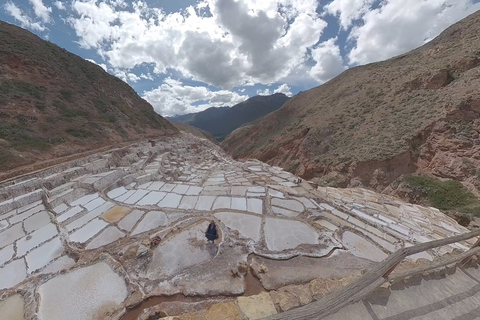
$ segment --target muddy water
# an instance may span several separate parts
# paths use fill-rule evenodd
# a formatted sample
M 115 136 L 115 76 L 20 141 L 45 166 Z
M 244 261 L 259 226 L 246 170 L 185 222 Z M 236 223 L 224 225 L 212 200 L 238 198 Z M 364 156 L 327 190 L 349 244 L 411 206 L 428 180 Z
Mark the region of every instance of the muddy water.
M 189 297 L 179 294 L 175 295 L 169 296 L 157 296 L 149 298 L 145 300 L 138 305 L 130 309 L 128 309 L 126 314 L 119 319 L 121 320 L 136 320 L 137 318 L 144 310 L 164 302 L 197 302 L 208 299 L 205 297 Z
M 250 268 L 245 277 L 245 289 L 244 296 L 250 296 L 258 294 L 262 292 L 266 291 L 262 285 L 259 279 L 257 278 L 252 274 L 251 275 Z

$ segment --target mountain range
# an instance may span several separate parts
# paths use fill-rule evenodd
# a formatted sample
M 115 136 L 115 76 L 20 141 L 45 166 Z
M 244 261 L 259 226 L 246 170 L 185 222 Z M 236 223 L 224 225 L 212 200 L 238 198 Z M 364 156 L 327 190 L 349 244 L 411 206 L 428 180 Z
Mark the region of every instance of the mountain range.
M 167 117 L 169 121 L 184 123 L 201 129 L 211 133 L 217 141 L 221 141 L 230 133 L 241 126 L 256 120 L 275 110 L 279 109 L 289 98 L 283 93 L 274 93 L 276 94 L 265 96 L 255 96 L 232 107 L 212 107 L 200 112 L 171 117 Z

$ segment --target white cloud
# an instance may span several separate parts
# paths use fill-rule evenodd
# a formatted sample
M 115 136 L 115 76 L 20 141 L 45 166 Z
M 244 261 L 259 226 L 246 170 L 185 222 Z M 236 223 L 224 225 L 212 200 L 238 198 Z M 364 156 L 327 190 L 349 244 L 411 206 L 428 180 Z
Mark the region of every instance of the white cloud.
M 346 29 L 351 26 L 352 22 L 357 19 L 363 16 L 368 11 L 370 7 L 374 2 L 374 0 L 334 0 L 325 6 L 325 10 L 330 14 L 339 16 L 339 21 L 342 28 Z
M 480 3 L 473 4 L 471 0 L 386 0 L 381 3 L 379 7 L 364 14 L 362 18 L 364 23 L 352 29 L 350 39 L 356 41 L 356 45 L 349 54 L 350 64 L 363 64 L 389 58 L 417 47 L 436 36 L 447 27 L 480 8 Z
M 107 72 L 108 70 L 107 65 L 102 63 L 99 63 L 92 59 L 84 59 L 95 64 L 99 66 Z
M 322 43 L 312 50 L 312 57 L 316 64 L 310 69 L 309 74 L 320 83 L 323 83 L 331 79 L 336 76 L 342 72 L 347 68 L 344 64 L 342 56 L 341 56 L 339 47 L 334 43 L 338 40 L 336 38 L 332 38 Z
M 259 89 L 256 91 L 257 95 L 266 96 L 271 95 L 272 93 L 270 89 L 266 88 L 263 90 Z
M 123 80 L 125 82 L 131 83 L 135 83 L 141 80 L 141 76 L 137 76 L 137 75 L 131 72 L 127 72 L 123 70 L 116 69 L 114 72 L 114 75 L 119 78 Z
M 40 18 L 43 22 L 47 23 L 51 21 L 50 14 L 52 12 L 52 8 L 50 7 L 46 7 L 43 2 L 42 0 L 29 0 L 33 7 L 35 15 Z
M 72 7 L 75 13 L 68 20 L 78 36 L 82 47 L 96 50 L 115 68 L 129 70 L 144 63 L 153 64 L 155 74 L 168 74 L 171 69 L 179 72 L 186 78 L 204 82 L 225 89 L 250 84 L 259 83 L 270 84 L 288 76 L 293 70 L 304 63 L 307 50 L 316 44 L 326 24 L 316 12 L 317 2 L 313 0 L 281 0 L 277 1 L 229 0 L 206 0 L 181 12 L 166 14 L 158 9 L 152 8 L 143 2 L 135 2 L 126 8 L 105 0 L 92 1 L 86 0 L 73 0 Z M 207 7 L 212 15 L 201 14 Z
M 154 108 L 156 112 L 164 116 L 170 116 L 203 111 L 210 107 L 218 107 L 227 105 L 232 106 L 244 101 L 249 98 L 247 95 L 240 95 L 232 91 L 224 90 L 212 91 L 205 87 L 189 86 L 178 80 L 167 78 L 158 88 L 144 92 L 143 96 Z
M 41 31 L 45 31 L 46 27 L 42 24 L 38 22 L 36 22 L 13 3 L 9 0 L 4 6 L 5 11 L 15 19 L 19 22 L 22 27 L 27 28 L 34 30 Z
M 293 96 L 292 95 L 291 89 L 287 84 L 283 84 L 278 87 L 278 88 L 274 90 L 274 93 L 282 93 L 289 97 Z
M 59 1 L 56 1 L 52 4 L 59 10 L 66 10 L 66 8 L 63 2 Z

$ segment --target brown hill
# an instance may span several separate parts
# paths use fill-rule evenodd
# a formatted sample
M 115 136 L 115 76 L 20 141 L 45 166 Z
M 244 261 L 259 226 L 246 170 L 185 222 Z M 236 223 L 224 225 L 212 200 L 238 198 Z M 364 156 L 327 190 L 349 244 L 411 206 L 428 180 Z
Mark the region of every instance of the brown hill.
M 273 165 L 281 166 L 307 179 L 315 179 L 320 183 L 342 186 L 369 186 L 381 191 L 393 191 L 399 184 L 391 184 L 404 174 L 421 173 L 460 181 L 476 192 L 474 186 L 480 183 L 480 152 L 480 11 L 449 28 L 431 42 L 406 54 L 384 61 L 350 69 L 323 85 L 299 94 L 287 102 L 283 107 L 252 126 L 241 128 L 229 135 L 221 145 L 236 158 L 254 157 Z
M 102 68 L 79 57 L 18 27 L 0 21 L 0 172 L 29 163 L 63 156 L 129 141 L 137 140 L 148 137 L 174 134 L 178 132 L 170 123 L 154 112 L 152 106 L 137 95 L 133 89 L 121 80 L 106 73 Z

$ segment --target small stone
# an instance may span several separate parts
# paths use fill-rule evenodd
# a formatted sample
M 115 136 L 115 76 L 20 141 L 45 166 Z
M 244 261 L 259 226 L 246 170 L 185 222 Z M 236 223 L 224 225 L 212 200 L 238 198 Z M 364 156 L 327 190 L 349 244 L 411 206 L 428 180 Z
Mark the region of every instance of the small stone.
M 233 277 L 240 277 L 239 271 L 236 269 L 231 269 L 231 273 Z
M 248 270 L 248 266 L 246 262 L 240 262 L 238 266 L 238 273 L 241 274 L 245 275 L 246 274 Z
M 238 297 L 237 300 L 240 310 L 251 320 L 259 319 L 273 315 L 277 314 L 275 306 L 269 294 L 264 292 L 257 295 L 246 297 Z
M 276 291 L 269 292 L 271 297 L 274 303 L 279 306 L 280 310 L 285 311 L 301 306 L 305 305 L 309 303 L 313 300 L 311 292 L 308 285 L 291 285 L 282 288 Z
M 311 292 L 314 299 L 317 300 L 321 298 L 327 294 L 344 286 L 354 281 L 356 277 L 347 277 L 349 278 L 338 279 L 332 280 L 334 279 L 316 279 L 312 280 L 309 284 L 309 288 Z
M 136 258 L 140 258 L 144 256 L 149 253 L 149 247 L 146 246 L 142 244 L 140 244 L 137 250 L 136 254 Z
M 137 305 L 141 303 L 143 299 L 143 294 L 139 291 L 135 291 L 125 300 L 124 304 L 126 308 L 130 308 Z
M 209 320 L 242 320 L 243 318 L 240 313 L 234 302 L 226 302 L 224 303 L 219 303 L 215 304 L 209 308 L 206 312 L 205 318 Z

